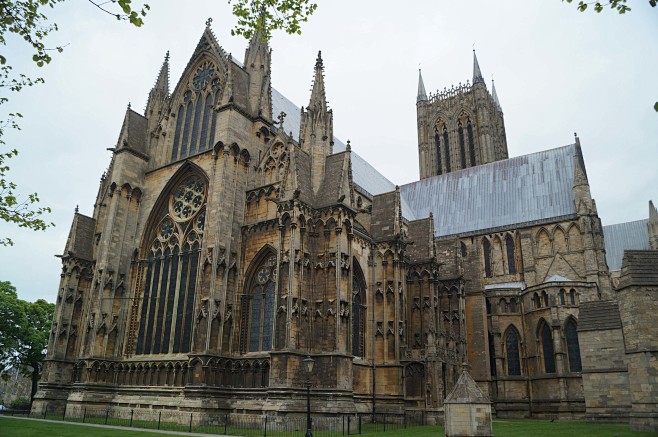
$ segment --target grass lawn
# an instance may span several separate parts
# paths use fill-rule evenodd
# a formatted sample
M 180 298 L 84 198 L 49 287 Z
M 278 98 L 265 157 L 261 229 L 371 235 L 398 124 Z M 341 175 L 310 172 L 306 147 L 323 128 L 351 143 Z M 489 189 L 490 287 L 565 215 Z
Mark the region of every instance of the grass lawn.
M 633 436 L 640 437 L 658 436 L 658 433 L 639 433 L 630 431 L 628 425 L 622 424 L 592 424 L 579 421 L 557 421 L 553 422 L 542 420 L 494 420 L 494 436 L 499 437 L 586 437 L 590 436 L 629 437 Z M 0 418 L 0 437 L 79 437 L 162 437 L 166 434 L 124 430 L 95 428 L 64 423 L 51 423 L 29 420 L 6 418 Z M 385 432 L 369 432 L 364 425 L 362 436 L 401 437 L 440 437 L 444 435 L 444 428 L 440 426 L 410 427 L 405 429 L 389 430 Z M 244 430 L 235 430 L 234 435 L 244 434 Z M 194 432 L 204 432 L 201 428 L 192 427 Z M 318 437 L 322 437 L 322 432 L 314 433 Z

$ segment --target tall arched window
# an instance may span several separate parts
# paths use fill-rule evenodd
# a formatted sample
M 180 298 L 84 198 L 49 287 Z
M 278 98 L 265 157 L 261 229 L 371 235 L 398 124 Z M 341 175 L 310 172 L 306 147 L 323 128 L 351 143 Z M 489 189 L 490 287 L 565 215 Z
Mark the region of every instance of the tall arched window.
M 193 112 L 193 107 L 191 99 L 187 104 L 186 109 L 184 125 L 183 124 L 182 142 L 180 152 L 180 159 L 188 156 L 189 133 Z M 188 93 L 192 93 L 188 91 Z
M 366 312 L 366 290 L 362 272 L 359 266 L 355 263 L 356 268 L 354 269 L 352 285 L 352 353 L 354 356 L 365 357 L 365 334 Z
M 200 122 L 202 117 L 203 103 L 203 99 L 201 95 L 197 95 L 196 100 L 194 114 L 194 119 L 193 123 L 191 140 L 190 142 L 189 155 L 193 155 L 197 150 L 198 135 L 199 131 Z
M 488 239 L 484 237 L 483 242 L 483 250 L 484 262 L 485 276 L 487 277 L 491 277 L 492 275 L 491 264 L 491 245 Z
M 441 153 L 440 136 L 438 131 L 439 130 L 435 128 L 435 137 L 434 135 L 435 144 L 437 159 L 437 175 L 441 175 L 442 173 L 442 162 Z
M 565 327 L 565 337 L 566 339 L 570 372 L 581 372 L 582 368 L 576 322 L 570 318 Z
M 184 114 L 184 106 L 180 105 L 176 121 L 176 124 L 173 144 L 172 149 L 171 159 L 175 161 L 178 157 L 178 151 L 180 142 L 181 130 Z
M 446 170 L 448 173 L 451 172 L 449 142 L 449 137 L 447 129 L 445 125 L 444 124 L 443 131 L 443 137 L 444 149 L 446 165 Z
M 182 179 L 166 197 L 160 213 L 155 216 L 158 221 L 151 231 L 146 243 L 147 258 L 143 292 L 141 298 L 141 313 L 136 348 L 136 354 L 159 354 L 190 352 L 200 247 L 203 236 L 205 222 L 206 182 L 197 174 L 190 174 Z
M 458 123 L 458 134 L 460 151 L 461 167 L 462 169 L 466 168 L 466 154 L 465 147 L 464 134 L 462 125 L 461 121 L 459 122 Z
M 543 320 L 540 322 L 539 335 L 539 342 L 541 346 L 542 353 L 545 373 L 555 373 L 555 365 L 554 352 L 553 341 L 552 336 L 551 329 Z
M 560 289 L 559 292 L 559 297 L 560 303 L 561 305 L 565 305 L 565 291 L 564 289 Z
M 515 274 L 516 272 L 515 251 L 515 247 L 513 238 L 509 234 L 506 237 L 506 250 L 507 254 L 508 270 L 509 274 Z
M 489 333 L 488 331 L 489 354 L 489 360 L 490 370 L 491 376 L 497 376 L 496 365 L 495 349 L 494 342 L 494 338 L 490 331 Z
M 569 298 L 571 306 L 576 304 L 576 294 L 574 289 L 570 289 L 569 294 Z
M 209 143 L 207 137 L 208 131 L 208 127 L 210 116 L 213 110 L 212 107 L 212 93 L 207 93 L 205 100 L 203 119 L 201 129 L 201 133 L 200 137 L 198 150 L 201 151 L 205 150 L 209 147 Z
M 240 349 L 241 353 L 272 350 L 273 325 L 275 300 L 276 257 L 273 253 L 265 257 L 261 257 L 256 268 L 250 269 L 252 274 L 242 299 L 241 310 L 241 328 Z
M 509 326 L 505 335 L 505 343 L 507 363 L 507 374 L 511 376 L 520 376 L 521 372 L 519 346 L 519 338 L 518 331 L 513 326 Z
M 470 156 L 471 166 L 475 166 L 476 164 L 476 159 L 475 146 L 473 134 L 473 130 L 470 118 L 467 121 L 467 134 L 469 145 Z

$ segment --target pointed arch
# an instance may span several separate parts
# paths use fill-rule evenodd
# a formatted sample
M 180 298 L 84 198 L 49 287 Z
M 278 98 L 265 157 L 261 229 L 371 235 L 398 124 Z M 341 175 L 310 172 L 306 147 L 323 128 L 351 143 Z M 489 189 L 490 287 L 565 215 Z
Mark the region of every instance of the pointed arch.
M 512 236 L 508 234 L 505 238 L 506 251 L 508 268 L 508 274 L 516 274 L 517 271 L 516 266 L 515 248 L 515 244 L 514 240 Z
M 174 138 L 172 146 L 171 159 L 173 161 L 178 159 L 178 155 L 181 135 L 182 124 L 184 116 L 185 107 L 181 104 L 177 113 L 176 120 Z
M 576 223 L 572 223 L 567 232 L 568 240 L 569 251 L 574 252 L 583 250 L 583 242 L 581 232 L 577 224 Z
M 444 151 L 445 157 L 446 171 L 447 173 L 451 172 L 450 151 L 449 137 L 448 130 L 445 124 L 444 123 L 443 130 L 443 137 Z
M 365 277 L 358 261 L 353 257 L 352 302 L 352 355 L 360 357 L 365 357 L 365 341 L 366 319 L 366 312 L 367 298 Z
M 577 323 L 573 317 L 569 317 L 566 323 L 564 329 L 570 372 L 582 372 L 582 367 L 577 328 Z
M 440 134 L 437 126 L 435 126 L 434 130 L 434 134 L 435 150 L 437 158 L 437 170 L 436 174 L 439 175 L 443 174 L 442 173 L 442 167 L 441 144 L 441 136 Z
M 463 126 L 461 120 L 458 120 L 458 135 L 460 155 L 460 160 L 461 168 L 464 169 L 467 167 L 466 162 L 466 155 L 465 142 Z
M 482 241 L 483 253 L 484 268 L 486 277 L 492 277 L 491 259 L 491 245 L 487 237 L 484 237 Z
M 520 347 L 519 349 L 520 340 L 520 336 L 518 331 L 514 325 L 510 325 L 505 332 L 505 351 L 507 370 L 507 376 L 520 376 L 521 374 Z
M 543 228 L 537 233 L 537 252 L 538 256 L 543 256 L 552 255 L 551 240 L 548 231 Z
M 246 272 L 245 288 L 241 297 L 240 342 L 240 353 L 272 350 L 273 345 L 276 266 L 276 251 L 269 245 L 264 245 L 259 251 L 252 261 Z
M 467 128 L 466 126 L 469 148 L 470 160 L 471 166 L 476 166 L 476 154 L 474 137 L 473 132 L 473 128 L 470 117 L 467 117 Z
M 567 242 L 565 233 L 561 226 L 557 225 L 555 228 L 553 234 L 553 239 L 554 253 L 558 253 L 563 254 L 567 252 Z
M 543 363 L 544 373 L 556 373 L 554 350 L 552 330 L 549 324 L 542 318 L 538 321 L 537 334 L 538 345 Z
M 162 354 L 184 352 L 189 352 L 192 329 L 194 300 L 195 300 L 200 249 L 205 225 L 205 208 L 208 183 L 204 173 L 195 165 L 186 162 L 165 187 L 155 204 L 148 219 L 142 238 L 140 250 L 142 255 L 135 268 L 141 269 L 144 273 L 143 289 L 137 291 L 140 299 L 139 326 L 136 332 L 130 332 L 131 337 L 137 336 L 136 347 L 136 354 Z

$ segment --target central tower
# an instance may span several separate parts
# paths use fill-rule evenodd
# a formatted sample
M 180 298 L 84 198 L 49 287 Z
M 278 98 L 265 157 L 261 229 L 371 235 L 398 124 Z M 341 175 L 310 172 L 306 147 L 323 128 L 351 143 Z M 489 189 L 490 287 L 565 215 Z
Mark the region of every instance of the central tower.
M 419 159 L 419 172 L 422 179 L 508 158 L 508 154 L 503 114 L 493 83 L 491 94 L 487 89 L 474 51 L 473 56 L 474 67 L 472 83 L 461 84 L 427 96 L 422 76 L 419 70 L 419 79 L 417 101 L 417 115 Z

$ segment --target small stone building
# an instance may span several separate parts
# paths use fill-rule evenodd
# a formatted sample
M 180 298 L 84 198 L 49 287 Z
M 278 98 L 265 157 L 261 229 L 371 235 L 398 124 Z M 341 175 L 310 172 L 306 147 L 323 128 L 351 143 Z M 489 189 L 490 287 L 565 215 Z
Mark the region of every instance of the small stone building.
M 444 401 L 445 417 L 445 437 L 455 437 L 466 436 L 473 437 L 478 436 L 489 437 L 493 436 L 493 429 L 491 403 L 487 397 L 480 389 L 468 372 L 468 366 L 463 366 L 462 372 L 454 388 Z
M 615 373 L 598 367 L 602 344 L 621 351 L 625 317 L 632 319 L 632 307 L 604 322 L 583 322 L 583 314 L 596 314 L 600 305 L 613 313 L 620 294 L 635 293 L 635 275 L 618 293 L 612 286 L 604 243 L 604 232 L 590 189 L 580 142 L 509 159 L 503 113 L 495 88 L 486 85 L 475 55 L 472 82 L 429 95 L 420 76 L 416 101 L 420 181 L 401 186 L 394 185 L 333 134 L 333 113 L 327 104 L 323 59 L 319 53 L 312 74 L 313 86 L 307 107 L 297 108 L 271 84 L 272 52 L 259 35 L 250 40 L 241 63 L 223 50 L 208 25 L 174 89 L 169 87 L 169 53 L 163 62 L 143 114 L 128 107 L 111 162 L 101 178 L 92 216 L 76 212 L 62 257 L 62 270 L 43 377 L 33 408 L 39 411 L 91 404 L 116 408 L 182 409 L 209 413 L 228 412 L 296 414 L 304 411 L 302 360 L 309 353 L 315 360 L 312 396 L 329 401 L 325 414 L 377 411 L 422 410 L 441 418 L 445 396 L 455 387 L 464 360 L 471 366 L 473 378 L 500 417 L 601 417 L 629 420 L 633 395 L 620 394 L 619 405 L 609 406 L 602 391 L 624 382 L 624 371 L 640 375 L 648 355 L 636 354 L 632 370 L 613 360 Z M 658 227 L 649 225 L 647 236 L 655 243 Z M 402 153 L 414 153 L 411 143 Z

